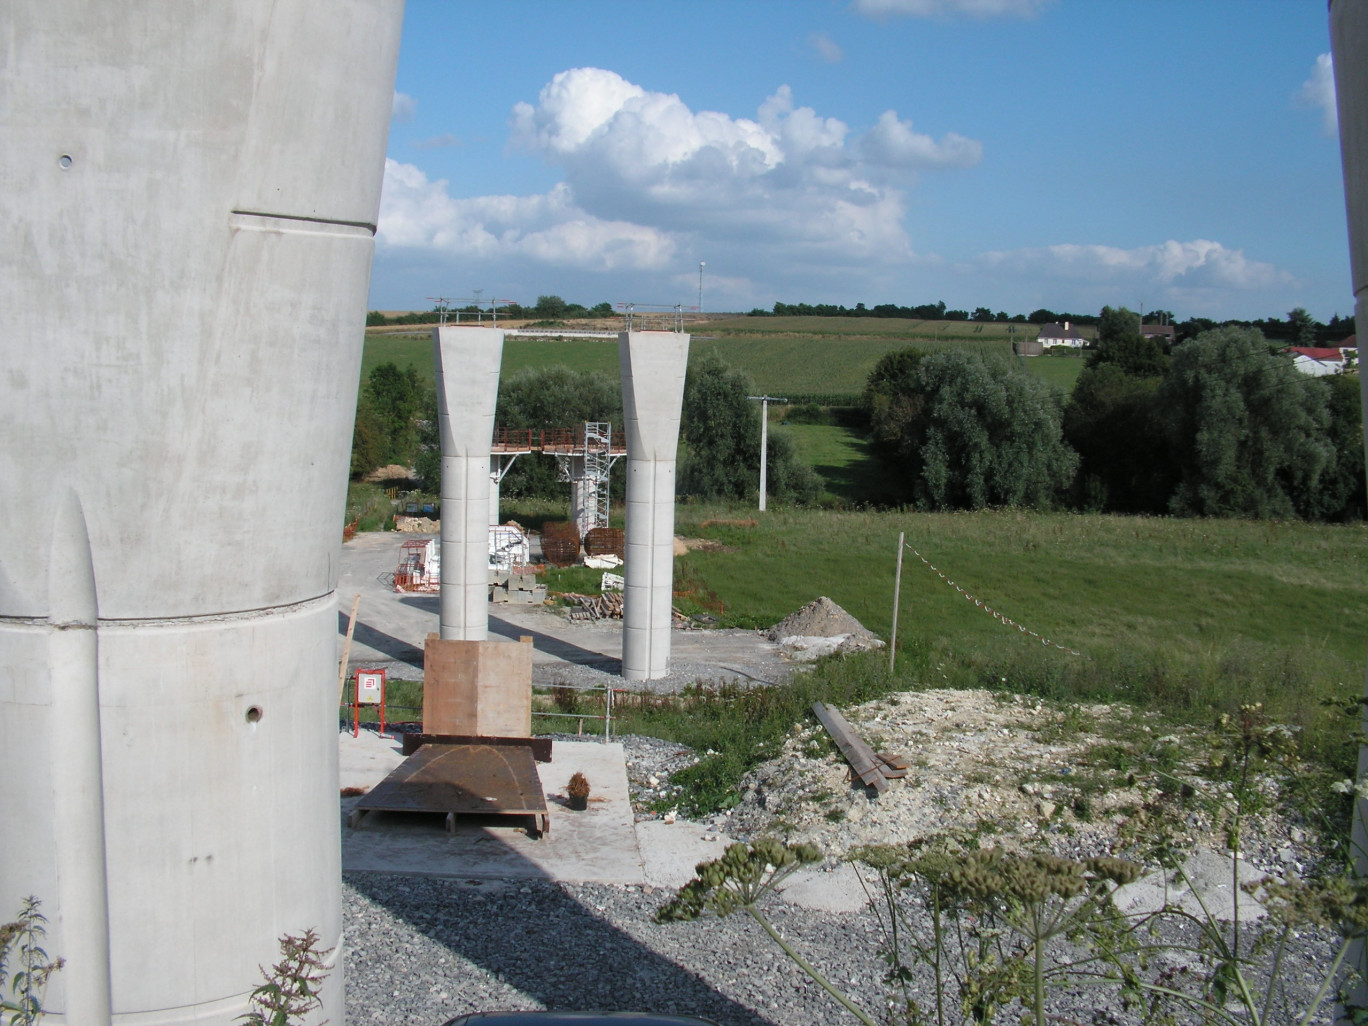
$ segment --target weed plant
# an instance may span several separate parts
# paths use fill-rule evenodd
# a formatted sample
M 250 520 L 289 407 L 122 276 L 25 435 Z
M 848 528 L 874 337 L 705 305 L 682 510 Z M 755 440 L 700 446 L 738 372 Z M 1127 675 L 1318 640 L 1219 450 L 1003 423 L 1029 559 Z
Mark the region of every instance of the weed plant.
M 39 911 L 41 902 L 31 895 L 22 902 L 19 918 L 13 922 L 0 925 L 0 1020 L 7 1026 L 31 1026 L 39 1021 L 45 1013 L 42 1005 L 50 977 L 64 966 L 64 959 L 51 959 L 42 946 L 47 919 Z
M 1307 1026 L 1330 999 L 1338 996 L 1345 1021 L 1362 1023 L 1368 1010 L 1353 1006 L 1352 989 L 1358 980 L 1345 961 L 1368 930 L 1368 883 L 1353 877 L 1342 861 L 1328 860 L 1320 877 L 1240 884 L 1241 825 L 1259 801 L 1255 779 L 1276 767 L 1288 786 L 1295 786 L 1301 762 L 1291 729 L 1268 721 L 1259 706 L 1245 706 L 1219 723 L 1218 790 L 1209 799 L 1225 807 L 1233 905 L 1228 920 L 1217 917 L 1187 873 L 1186 854 L 1178 844 L 1184 818 L 1182 803 L 1159 809 L 1136 832 L 1146 838 L 1147 854 L 1164 867 L 1164 879 L 1184 883 L 1196 908 L 1166 893 L 1159 908 L 1127 912 L 1114 903 L 1115 888 L 1134 882 L 1143 872 L 1138 863 L 1110 857 L 1078 859 L 977 848 L 978 839 L 942 835 L 858 850 L 852 857 L 877 873 L 872 906 L 882 939 L 880 953 L 887 965 L 885 1019 L 920 1026 L 983 1026 L 1009 1020 L 1029 1026 L 1074 1022 L 1051 1007 L 1051 994 L 1091 990 L 1099 1021 L 1113 1021 L 1108 1004 L 1148 1025 L 1196 1021 L 1233 1026 Z M 656 916 L 662 922 L 747 911 L 791 959 L 866 1026 L 885 1018 L 855 1004 L 801 956 L 802 938 L 783 938 L 769 925 L 758 902 L 790 872 L 822 857 L 810 846 L 793 847 L 765 838 L 731 846 L 721 859 L 698 865 L 697 874 Z M 1285 971 L 1290 941 L 1309 928 L 1340 935 L 1332 957 L 1311 990 L 1293 993 Z M 1240 903 L 1256 895 L 1268 911 L 1267 927 L 1241 927 Z M 1348 792 L 1368 790 L 1349 779 Z

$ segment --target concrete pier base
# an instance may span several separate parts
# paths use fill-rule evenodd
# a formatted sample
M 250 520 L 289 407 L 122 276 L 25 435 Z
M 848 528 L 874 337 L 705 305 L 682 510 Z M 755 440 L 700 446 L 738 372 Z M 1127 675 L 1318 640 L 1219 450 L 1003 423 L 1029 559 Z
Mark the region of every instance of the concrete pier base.
M 653 679 L 667 675 L 670 654 L 676 454 L 690 336 L 683 332 L 626 332 L 618 336 L 627 446 L 624 615 L 622 677 L 629 680 Z
M 447 325 L 433 329 L 442 463 L 440 637 L 445 640 L 484 641 L 488 633 L 488 554 L 491 501 L 490 459 L 504 332 L 498 329 Z
M 6 61 L 0 61 L 1 223 L 10 244 L 0 254 L 0 782 L 0 922 L 12 919 L 25 895 L 37 895 L 49 920 L 44 949 L 69 963 L 51 979 L 44 1022 L 102 1026 L 227 1026 L 244 1013 L 263 966 L 279 961 L 279 937 L 315 930 L 335 967 L 323 985 L 320 1018 L 343 1021 L 336 745 L 336 581 L 366 300 L 402 14 L 398 0 L 236 0 L 233 4 L 16 0 L 6 6 Z

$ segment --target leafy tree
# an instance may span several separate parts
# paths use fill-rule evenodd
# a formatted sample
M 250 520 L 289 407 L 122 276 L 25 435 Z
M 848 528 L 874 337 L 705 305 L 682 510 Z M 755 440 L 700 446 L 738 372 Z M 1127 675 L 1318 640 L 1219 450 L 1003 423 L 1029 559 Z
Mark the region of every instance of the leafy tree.
M 681 425 L 682 451 L 678 478 L 680 494 L 709 498 L 745 499 L 757 494 L 761 429 L 759 405 L 747 398 L 752 391 L 751 382 L 743 372 L 730 369 L 716 354 L 709 354 L 690 367 L 686 380 Z M 767 495 L 798 502 L 813 502 L 821 488 L 817 475 L 799 459 L 788 435 L 771 429 L 768 433 L 767 470 Z
M 620 383 L 614 378 L 599 372 L 577 372 L 561 365 L 524 368 L 500 382 L 495 421 L 499 427 L 509 429 L 560 429 L 581 430 L 584 421 L 609 421 L 617 432 L 624 430 Z M 511 496 L 561 497 L 567 494 L 566 483 L 558 481 L 555 462 L 548 458 L 523 456 L 516 461 L 502 483 L 501 493 Z M 614 491 L 621 487 L 620 470 L 613 479 Z
M 353 441 L 352 472 L 356 477 L 389 463 L 411 466 L 418 449 L 418 420 L 427 391 L 412 364 L 402 370 L 391 361 L 374 368 L 359 392 Z
M 1045 324 L 1055 322 L 1059 320 L 1058 315 L 1047 309 L 1041 308 L 1030 313 L 1026 318 L 1029 323 L 1038 324 Z
M 1356 376 L 1330 375 L 1311 379 L 1326 391 L 1326 406 L 1330 421 L 1327 436 L 1336 449 L 1334 461 L 1325 471 L 1313 496 L 1310 515 L 1326 520 L 1363 520 L 1368 503 L 1365 497 L 1365 460 L 1360 383 Z
M 1164 513 L 1173 486 L 1167 456 L 1167 448 L 1155 422 L 1154 397 L 1162 378 L 1132 374 L 1119 362 L 1106 362 L 1086 367 L 1079 376 L 1063 413 L 1063 434 L 1067 443 L 1077 451 L 1081 460 L 1075 494 L 1078 504 L 1088 509 L 1140 513 Z
M 387 463 L 387 437 L 381 421 L 367 392 L 363 389 L 359 395 L 355 420 L 350 469 L 351 477 L 358 478 Z
M 568 305 L 560 296 L 552 295 L 543 295 L 538 297 L 534 310 L 535 316 L 540 319 L 555 320 L 561 319 L 566 316 Z
M 1312 347 L 1316 345 L 1317 333 L 1320 326 L 1304 308 L 1297 307 L 1288 313 L 1288 322 L 1290 330 L 1290 344 L 1299 347 Z
M 994 316 L 991 310 L 985 307 L 977 307 L 973 312 L 970 319 L 974 321 L 990 322 L 994 320 Z
M 872 424 L 879 451 L 906 475 L 914 502 L 923 509 L 978 508 L 993 505 L 1049 506 L 1074 477 L 1078 456 L 1062 441 L 1057 400 L 1048 387 L 1017 364 L 981 352 L 956 349 L 936 353 L 917 359 L 900 386 L 888 390 L 887 415 Z
M 1089 359 L 1088 367 L 1111 363 L 1119 365 L 1126 373 L 1141 376 L 1162 376 L 1168 367 L 1162 344 L 1156 340 L 1145 338 L 1140 334 L 1138 316 L 1124 307 L 1114 309 L 1105 305 L 1098 320 L 1098 334 L 1096 348 Z
M 1171 450 L 1178 483 L 1168 505 L 1173 513 L 1209 516 L 1287 517 L 1317 513 L 1316 493 L 1323 476 L 1336 460 L 1335 446 L 1326 434 L 1329 423 L 1325 386 L 1298 372 L 1286 358 L 1269 352 L 1263 335 L 1251 329 L 1223 328 L 1203 333 L 1175 350 L 1169 375 L 1156 394 L 1157 407 Z

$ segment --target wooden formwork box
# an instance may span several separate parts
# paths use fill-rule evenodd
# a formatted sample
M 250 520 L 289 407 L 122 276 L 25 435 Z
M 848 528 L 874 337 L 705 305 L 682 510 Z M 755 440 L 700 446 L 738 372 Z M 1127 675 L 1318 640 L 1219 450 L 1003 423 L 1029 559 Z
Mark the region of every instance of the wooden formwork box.
M 423 715 L 423 728 L 426 733 L 500 737 L 528 737 L 531 733 L 531 689 L 533 648 L 531 636 L 520 637 L 520 642 L 441 640 L 437 634 L 428 634 L 425 645 Z

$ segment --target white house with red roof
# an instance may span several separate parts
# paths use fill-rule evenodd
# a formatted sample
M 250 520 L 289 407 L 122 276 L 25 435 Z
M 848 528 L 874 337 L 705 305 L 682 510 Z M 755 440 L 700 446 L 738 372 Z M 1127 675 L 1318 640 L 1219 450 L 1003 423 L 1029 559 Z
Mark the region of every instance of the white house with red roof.
M 1313 376 L 1326 376 L 1345 372 L 1347 364 L 1345 350 L 1338 347 L 1289 347 L 1286 352 L 1292 356 L 1294 365 L 1300 372 Z

